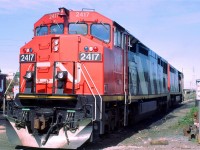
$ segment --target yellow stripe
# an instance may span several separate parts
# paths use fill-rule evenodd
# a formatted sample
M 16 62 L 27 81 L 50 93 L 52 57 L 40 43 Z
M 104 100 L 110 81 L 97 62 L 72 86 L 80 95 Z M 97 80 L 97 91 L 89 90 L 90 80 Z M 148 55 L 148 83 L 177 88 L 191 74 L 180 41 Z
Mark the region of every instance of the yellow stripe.
M 104 102 L 105 101 L 123 101 L 124 100 L 124 96 L 102 96 Z
M 76 96 L 59 95 L 28 95 L 24 94 L 22 95 L 23 94 L 19 95 L 19 98 L 24 99 L 37 99 L 41 98 L 48 99 L 58 99 L 69 100 L 76 99 Z M 134 101 L 135 100 L 140 100 L 140 99 L 142 100 L 156 98 L 167 96 L 169 95 L 167 94 L 161 94 L 159 95 L 144 95 L 136 96 L 132 95 L 131 97 L 129 96 L 128 95 L 128 100 Z M 105 96 L 102 96 L 103 101 L 124 101 L 125 99 L 124 95 L 110 96 L 106 95 L 108 96 L 103 95 Z
M 132 99 L 131 100 L 133 101 L 136 100 L 140 100 L 141 99 L 142 100 L 156 98 L 167 96 L 169 94 L 161 94 L 159 95 L 141 95 L 137 96 L 133 95 L 132 96 L 128 96 L 128 100 Z M 125 100 L 125 99 L 124 95 L 120 95 L 122 96 L 102 96 L 104 102 L 105 101 L 121 101 Z
M 33 98 L 38 99 L 38 98 L 51 99 L 66 99 L 64 100 L 69 99 L 76 99 L 76 96 L 65 96 L 61 95 L 63 96 L 49 95 L 19 95 L 18 97 L 22 99 L 35 99 Z

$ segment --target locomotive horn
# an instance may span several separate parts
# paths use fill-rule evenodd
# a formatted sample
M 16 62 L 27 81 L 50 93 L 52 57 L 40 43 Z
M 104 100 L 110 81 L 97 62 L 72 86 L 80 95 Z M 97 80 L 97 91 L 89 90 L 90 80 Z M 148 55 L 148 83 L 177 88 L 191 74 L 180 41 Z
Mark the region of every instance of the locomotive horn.
M 65 9 L 67 8 L 62 7 L 60 8 L 59 9 L 60 13 L 59 11 L 59 16 L 64 17 L 68 16 L 69 14 L 69 10 Z

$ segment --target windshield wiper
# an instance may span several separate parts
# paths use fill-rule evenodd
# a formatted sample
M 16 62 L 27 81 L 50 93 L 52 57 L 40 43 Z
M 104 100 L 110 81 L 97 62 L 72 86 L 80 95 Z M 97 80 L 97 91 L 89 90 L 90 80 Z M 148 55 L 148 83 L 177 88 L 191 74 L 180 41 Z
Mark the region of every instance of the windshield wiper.
M 107 31 L 108 29 L 102 21 L 99 22 L 104 26 L 104 27 Z
M 56 23 L 59 28 L 61 32 L 62 30 L 59 24 L 56 22 Z

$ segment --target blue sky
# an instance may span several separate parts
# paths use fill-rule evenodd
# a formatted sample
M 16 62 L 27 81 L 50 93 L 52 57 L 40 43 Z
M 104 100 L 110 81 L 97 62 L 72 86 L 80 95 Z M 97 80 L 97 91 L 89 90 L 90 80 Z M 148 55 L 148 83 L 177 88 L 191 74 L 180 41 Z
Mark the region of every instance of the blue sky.
M 83 8 L 92 8 L 122 25 L 131 33 L 147 46 L 165 59 L 176 68 L 184 73 L 185 79 L 185 88 L 194 87 L 194 79 L 200 78 L 199 58 L 200 48 L 200 0 L 36 0 L 0 0 L 1 3 L 0 8 L 0 34 L 1 32 L 0 41 L 0 68 L 3 73 L 14 72 L 18 69 L 19 48 L 24 45 L 24 43 L 29 41 L 33 36 L 33 24 L 46 13 L 57 12 L 59 7 L 65 7 L 74 10 L 80 10 Z

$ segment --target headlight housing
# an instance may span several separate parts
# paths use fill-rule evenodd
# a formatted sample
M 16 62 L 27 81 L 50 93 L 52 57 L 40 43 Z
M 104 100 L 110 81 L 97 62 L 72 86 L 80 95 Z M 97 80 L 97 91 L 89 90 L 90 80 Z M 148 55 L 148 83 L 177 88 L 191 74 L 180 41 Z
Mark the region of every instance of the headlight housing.
M 59 50 L 59 45 L 60 43 L 59 38 L 52 38 L 52 51 L 54 52 L 58 52 Z
M 59 46 L 54 46 L 54 51 L 57 52 L 59 48 L 57 47 Z
M 59 44 L 59 40 L 57 39 L 54 40 L 54 45 L 58 45 Z
M 56 77 L 57 80 L 65 80 L 67 77 L 67 71 L 58 71 Z
M 24 79 L 29 80 L 29 81 L 33 79 L 34 73 L 35 72 L 30 71 L 26 71 L 26 73 L 24 77 Z

